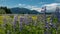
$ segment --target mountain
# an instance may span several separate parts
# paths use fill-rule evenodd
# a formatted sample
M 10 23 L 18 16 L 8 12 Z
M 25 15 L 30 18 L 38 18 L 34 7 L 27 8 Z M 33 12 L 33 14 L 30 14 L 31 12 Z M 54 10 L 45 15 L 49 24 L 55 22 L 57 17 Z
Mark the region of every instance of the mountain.
M 24 8 L 14 7 L 16 8 L 12 8 L 10 9 L 13 14 L 41 14 L 39 12 L 35 10 L 31 10 Z

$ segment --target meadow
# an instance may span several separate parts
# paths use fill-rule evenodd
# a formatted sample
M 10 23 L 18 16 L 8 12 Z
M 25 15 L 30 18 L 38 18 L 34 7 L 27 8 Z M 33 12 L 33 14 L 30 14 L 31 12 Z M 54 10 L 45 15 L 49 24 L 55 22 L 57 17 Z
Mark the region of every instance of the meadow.
M 0 15 L 0 34 L 60 34 L 60 25 L 58 24 L 58 19 L 56 17 L 52 17 L 51 13 L 50 15 L 45 15 L 47 16 L 46 19 L 44 19 L 45 16 L 43 14 L 35 15 L 34 14 L 33 15 L 31 14 L 31 15 L 28 15 L 28 14 L 12 14 L 11 16 L 10 14 L 6 14 L 6 15 L 5 14 Z M 45 23 L 45 20 L 46 20 L 47 23 Z M 52 17 L 52 18 L 51 17 Z

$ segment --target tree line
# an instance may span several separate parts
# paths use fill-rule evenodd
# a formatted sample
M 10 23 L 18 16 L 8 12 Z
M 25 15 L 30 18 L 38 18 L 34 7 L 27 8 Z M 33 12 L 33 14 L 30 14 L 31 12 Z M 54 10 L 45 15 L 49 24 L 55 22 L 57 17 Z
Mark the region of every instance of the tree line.
M 11 10 L 9 8 L 5 7 L 0 7 L 0 14 L 12 14 Z

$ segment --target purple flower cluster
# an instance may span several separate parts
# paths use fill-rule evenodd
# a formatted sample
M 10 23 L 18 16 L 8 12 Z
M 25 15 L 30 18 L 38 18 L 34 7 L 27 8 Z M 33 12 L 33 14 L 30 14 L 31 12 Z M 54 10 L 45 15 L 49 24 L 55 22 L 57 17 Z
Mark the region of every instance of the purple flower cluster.
M 5 18 L 3 20 L 5 25 L 7 23 L 7 19 Z
M 14 18 L 14 22 L 13 23 L 15 29 L 16 25 L 16 24 L 18 20 L 18 15 L 15 15 Z
M 50 21 L 50 23 L 49 23 L 52 28 L 53 26 L 53 16 L 51 16 Z
M 3 27 L 6 26 L 7 22 L 7 20 L 5 16 L 3 20 L 4 22 Z
M 48 22 L 46 22 L 45 28 L 49 30 L 50 27 L 49 26 Z
M 56 7 L 56 9 L 55 13 L 57 17 L 59 22 L 60 22 L 60 12 L 58 11 L 60 11 L 59 7 Z
M 24 23 L 25 17 L 24 16 L 20 16 L 20 24 Z
M 58 17 L 59 23 L 60 21 L 60 12 Z
M 24 22 L 26 25 L 29 25 L 29 20 L 30 19 L 26 18 L 25 17 Z
M 30 19 L 26 16 L 22 16 L 21 18 L 20 16 L 20 23 L 24 22 L 24 24 L 29 25 L 30 20 L 31 21 L 31 17 Z
M 20 16 L 20 32 L 23 28 L 24 17 L 22 16 Z
M 46 11 L 46 7 L 42 7 L 42 8 L 41 12 L 45 13 Z
M 44 15 L 45 26 L 45 30 L 44 34 L 45 34 L 49 33 L 47 31 L 49 28 L 48 23 L 46 19 L 46 7 L 42 7 L 41 13 L 42 11 Z

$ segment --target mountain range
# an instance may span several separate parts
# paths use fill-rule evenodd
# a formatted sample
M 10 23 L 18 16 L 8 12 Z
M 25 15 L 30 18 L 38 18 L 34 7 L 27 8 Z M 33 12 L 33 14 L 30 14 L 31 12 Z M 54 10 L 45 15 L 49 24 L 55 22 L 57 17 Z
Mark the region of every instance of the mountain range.
M 3 13 L 3 11 L 5 15 L 5 13 L 8 14 L 42 14 L 42 12 L 39 12 L 35 10 L 31 10 L 26 8 L 21 8 L 17 7 L 11 8 L 4 7 L 0 7 L 0 12 Z M 46 14 L 50 14 L 54 12 L 50 10 L 51 11 L 46 11 Z M 1 10 L 2 9 L 4 10 Z
M 26 8 L 22 8 L 16 7 L 14 8 L 10 8 L 11 12 L 14 14 L 39 14 L 41 13 L 35 10 L 30 10 Z

